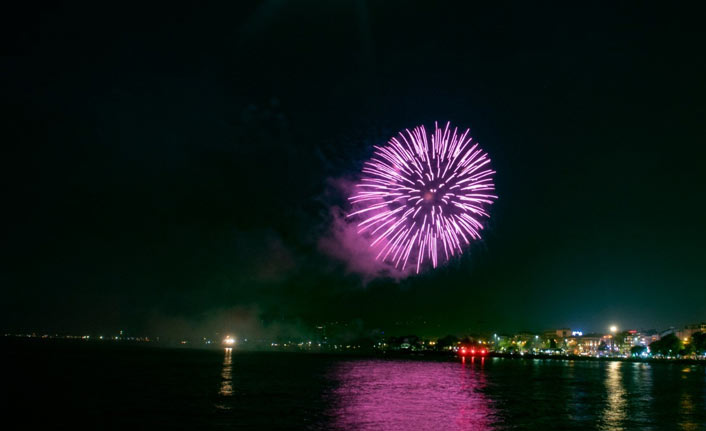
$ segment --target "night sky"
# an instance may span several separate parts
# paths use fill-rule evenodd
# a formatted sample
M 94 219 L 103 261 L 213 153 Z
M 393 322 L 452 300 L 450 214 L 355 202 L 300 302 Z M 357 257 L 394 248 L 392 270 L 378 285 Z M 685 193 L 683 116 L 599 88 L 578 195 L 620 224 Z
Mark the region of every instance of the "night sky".
M 3 198 L 0 328 L 4 330 L 151 332 L 170 326 L 190 328 L 220 319 L 251 319 L 263 325 L 291 324 L 305 326 L 333 320 L 355 321 L 364 327 L 433 335 L 491 330 L 541 330 L 558 326 L 603 331 L 610 323 L 649 330 L 706 320 L 706 61 L 702 15 L 693 10 L 639 4 L 557 7 L 518 4 L 497 9 L 487 5 L 399 1 L 261 2 L 218 7 L 132 9 L 122 5 L 54 6 L 5 14 L 0 70 Z M 334 247 L 339 213 L 346 210 L 345 184 L 354 181 L 373 148 L 403 129 L 436 121 L 465 126 L 492 158 L 498 196 L 483 236 L 462 258 L 422 275 L 398 280 L 357 269 Z

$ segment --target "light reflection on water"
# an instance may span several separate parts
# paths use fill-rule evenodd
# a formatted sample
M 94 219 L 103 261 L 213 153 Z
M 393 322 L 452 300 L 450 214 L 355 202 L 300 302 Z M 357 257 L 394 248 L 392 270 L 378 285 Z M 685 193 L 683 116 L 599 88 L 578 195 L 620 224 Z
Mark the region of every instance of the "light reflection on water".
M 460 365 L 456 362 L 441 363 L 437 362 L 373 360 L 367 361 L 349 361 L 340 363 L 333 374 L 340 384 L 333 394 L 334 402 L 332 414 L 335 429 L 348 429 L 423 430 L 428 429 L 451 430 L 493 430 L 494 410 L 492 403 L 483 392 L 486 382 L 484 371 L 485 359 L 464 361 Z
M 602 425 L 601 429 L 613 431 L 621 431 L 625 429 L 623 424 L 626 419 L 627 402 L 625 389 L 622 380 L 621 368 L 623 364 L 622 362 L 613 361 L 608 364 L 605 382 L 606 398 L 606 404 L 602 412 L 601 420 L 600 421 Z
M 624 379 L 623 384 L 627 391 L 628 409 L 627 415 L 629 420 L 641 425 L 641 429 L 653 429 L 654 421 L 652 420 L 651 413 L 654 407 L 652 392 L 653 390 L 652 365 L 647 363 L 624 363 L 625 370 L 630 369 L 630 375 L 632 377 L 628 380 Z
M 462 367 L 460 373 L 461 388 L 460 393 L 468 396 L 468 401 L 459 400 L 458 415 L 455 422 L 455 429 L 468 429 L 487 430 L 492 429 L 492 424 L 494 416 L 494 410 L 490 401 L 483 392 L 487 384 L 485 374 L 483 371 L 486 359 L 484 358 L 466 360 L 466 358 L 462 358 Z
M 8 420 L 33 418 L 41 425 L 26 429 L 43 428 L 99 429 L 108 417 L 114 421 L 114 428 L 179 428 L 199 430 L 211 429 L 384 430 L 587 430 L 706 430 L 706 367 L 702 364 L 543 360 L 488 358 L 484 360 L 385 360 L 324 355 L 243 352 L 129 348 L 80 348 L 45 345 L 27 346 L 5 357 L 11 364 L 3 368 L 2 380 L 7 397 Z
M 219 395 L 224 396 L 233 396 L 232 369 L 232 348 L 228 347 L 225 350 L 225 355 L 223 363 L 223 368 L 221 374 L 222 381 L 220 387 Z
M 681 429 L 685 431 L 695 431 L 699 429 L 699 425 L 693 422 L 688 419 L 693 413 L 694 405 L 690 394 L 686 393 L 682 393 L 680 402 L 680 406 L 683 413 L 682 420 L 679 424 Z
M 329 400 L 332 405 L 329 415 L 334 429 L 439 430 L 573 429 L 614 431 L 679 429 L 688 431 L 706 429 L 703 410 L 706 394 L 706 386 L 698 386 L 698 381 L 679 386 L 682 392 L 672 393 L 659 385 L 679 383 L 673 379 L 683 380 L 661 365 L 622 362 L 527 361 L 475 358 L 459 362 L 355 360 L 338 363 L 331 378 L 338 383 Z M 694 372 L 681 372 L 689 377 L 694 377 Z M 654 382 L 655 372 L 661 378 L 660 382 Z
M 218 392 L 214 404 L 224 423 L 288 429 L 387 430 L 560 430 L 596 430 L 615 431 L 675 429 L 689 431 L 706 429 L 706 383 L 703 366 L 688 367 L 647 363 L 469 358 L 455 361 L 437 360 L 400 360 L 297 355 L 264 355 L 235 353 L 228 349 L 221 358 Z M 282 414 L 272 414 L 274 408 Z
M 683 387 L 680 396 L 680 406 L 681 416 L 679 424 L 681 430 L 688 431 L 694 431 L 703 429 L 694 419 L 696 407 L 693 395 L 687 391 Z M 684 374 L 693 372 L 691 367 L 687 367 L 682 370 L 682 379 L 686 380 L 690 378 L 696 379 L 699 377 L 686 374 Z M 704 386 L 704 396 L 706 399 L 706 383 Z

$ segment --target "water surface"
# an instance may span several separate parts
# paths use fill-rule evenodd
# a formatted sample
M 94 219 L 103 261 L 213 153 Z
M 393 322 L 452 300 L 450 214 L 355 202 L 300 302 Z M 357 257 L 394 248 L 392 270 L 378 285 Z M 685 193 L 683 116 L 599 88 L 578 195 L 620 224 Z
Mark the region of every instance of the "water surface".
M 706 430 L 706 367 L 680 364 L 507 359 L 495 358 L 468 360 L 393 360 L 285 353 L 249 353 L 227 350 L 210 351 L 88 345 L 14 344 L 5 347 L 10 363 L 3 368 L 4 393 L 10 414 L 26 425 L 66 425 L 83 429 L 300 429 L 393 430 Z

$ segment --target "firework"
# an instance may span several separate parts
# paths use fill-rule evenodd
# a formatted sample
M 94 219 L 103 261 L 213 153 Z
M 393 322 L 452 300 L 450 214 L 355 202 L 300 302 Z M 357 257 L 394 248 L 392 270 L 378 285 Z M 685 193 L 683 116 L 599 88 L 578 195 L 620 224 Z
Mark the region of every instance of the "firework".
M 486 208 L 498 197 L 490 193 L 494 190 L 493 178 L 494 171 L 490 169 L 490 159 L 476 144 L 472 144 L 468 129 L 459 136 L 457 127 L 451 130 L 449 122 L 442 130 L 435 122 L 434 133 L 428 134 L 423 126 L 401 132 L 384 146 L 376 146 L 372 158 L 363 165 L 363 177 L 350 198 L 353 210 L 348 216 L 358 220 L 358 232 L 370 239 L 370 246 L 377 249 L 376 259 L 388 262 L 403 270 L 409 264 L 416 264 L 416 273 L 428 261 L 436 268 L 441 258 L 446 260 L 461 254 L 470 241 L 480 239 L 481 219 L 489 217 Z

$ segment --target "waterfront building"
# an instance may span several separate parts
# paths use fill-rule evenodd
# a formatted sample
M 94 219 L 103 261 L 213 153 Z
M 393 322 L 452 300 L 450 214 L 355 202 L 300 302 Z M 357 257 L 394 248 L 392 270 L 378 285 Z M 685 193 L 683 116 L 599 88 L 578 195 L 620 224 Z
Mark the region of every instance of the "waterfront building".
M 686 326 L 679 330 L 675 330 L 674 333 L 682 342 L 688 342 L 695 333 L 699 332 L 706 333 L 706 322 L 702 322 L 698 324 L 691 324 Z

